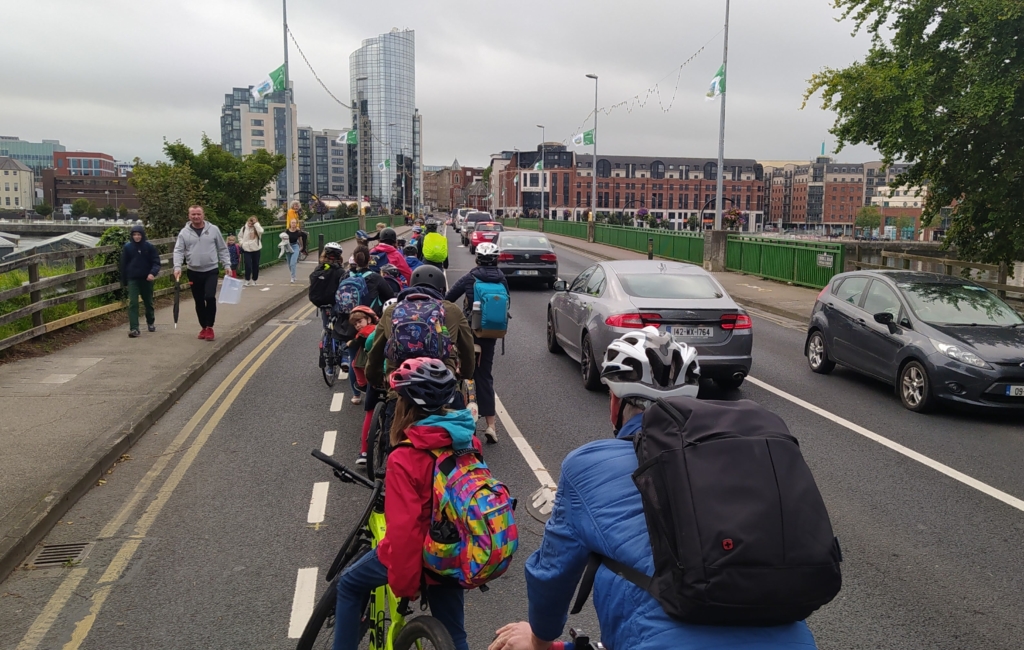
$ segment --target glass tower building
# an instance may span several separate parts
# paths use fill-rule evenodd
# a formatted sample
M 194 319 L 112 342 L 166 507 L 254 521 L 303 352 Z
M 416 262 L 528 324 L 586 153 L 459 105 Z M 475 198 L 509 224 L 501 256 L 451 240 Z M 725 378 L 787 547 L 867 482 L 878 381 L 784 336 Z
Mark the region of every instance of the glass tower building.
M 419 172 L 421 161 L 421 137 L 415 99 L 415 38 L 413 30 L 396 30 L 363 41 L 362 46 L 350 55 L 350 92 L 358 111 L 354 126 L 358 130 L 363 193 L 373 201 L 396 208 L 414 209 L 416 197 L 420 197 Z M 380 165 L 390 159 L 390 169 L 380 172 Z

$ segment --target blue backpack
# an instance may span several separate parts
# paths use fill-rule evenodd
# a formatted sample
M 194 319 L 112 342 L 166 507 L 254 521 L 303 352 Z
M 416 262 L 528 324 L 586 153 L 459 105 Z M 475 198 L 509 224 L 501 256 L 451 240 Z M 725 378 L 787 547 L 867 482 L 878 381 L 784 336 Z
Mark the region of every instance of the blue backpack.
M 369 306 L 368 301 L 369 291 L 367 283 L 364 276 L 356 273 L 352 273 L 340 283 L 335 296 L 335 311 L 340 314 L 350 314 L 355 307 L 360 306 Z
M 391 334 L 385 345 L 385 357 L 393 367 L 407 359 L 415 357 L 428 357 L 444 361 L 448 359 L 452 350 L 452 343 L 445 322 L 445 313 L 443 303 L 433 296 L 410 289 L 401 294 L 391 313 L 392 325 Z
M 475 329 L 474 333 L 477 338 L 497 339 L 505 337 L 508 325 L 509 294 L 505 286 L 499 282 L 488 282 L 477 279 L 474 286 L 474 302 L 479 302 L 481 306 L 481 321 L 479 329 Z
M 391 263 L 386 252 L 378 250 L 376 248 L 370 251 L 370 266 L 379 273 L 383 267 Z

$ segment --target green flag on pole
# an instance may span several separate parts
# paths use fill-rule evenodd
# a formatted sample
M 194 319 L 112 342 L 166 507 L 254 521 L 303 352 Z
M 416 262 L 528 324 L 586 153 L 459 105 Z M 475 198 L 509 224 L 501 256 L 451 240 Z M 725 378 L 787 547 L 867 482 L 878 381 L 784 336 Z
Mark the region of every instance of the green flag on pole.
M 283 63 L 279 68 L 269 73 L 268 77 L 252 88 L 251 92 L 255 100 L 261 100 L 268 94 L 284 90 L 285 86 L 285 67 Z
M 725 63 L 719 69 L 711 81 L 709 90 L 706 94 L 706 100 L 712 101 L 726 91 Z
M 358 135 L 356 130 L 350 130 L 340 134 L 335 141 L 336 144 L 343 145 L 345 144 L 352 145 L 358 144 Z
M 533 170 L 543 170 L 543 161 L 544 160 L 540 159 L 533 165 Z
M 574 136 L 572 141 L 575 146 L 581 146 L 592 145 L 595 143 L 594 130 L 589 130 L 582 133 L 580 133 Z
M 382 172 L 391 168 L 390 159 L 386 159 L 378 164 L 378 170 Z

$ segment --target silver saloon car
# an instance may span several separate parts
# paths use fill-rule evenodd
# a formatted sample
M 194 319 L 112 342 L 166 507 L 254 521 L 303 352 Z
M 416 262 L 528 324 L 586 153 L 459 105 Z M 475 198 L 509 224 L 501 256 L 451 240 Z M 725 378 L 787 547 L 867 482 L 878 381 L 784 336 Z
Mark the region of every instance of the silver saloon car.
M 555 293 L 549 301 L 547 316 L 547 347 L 553 354 L 563 351 L 580 362 L 583 381 L 588 390 L 597 390 L 600 385 L 600 367 L 604 353 L 610 342 L 633 329 L 651 326 L 670 333 L 678 340 L 696 348 L 702 377 L 713 379 L 721 388 L 732 389 L 738 387 L 751 369 L 752 323 L 746 312 L 735 303 L 712 275 L 695 265 L 655 260 L 601 261 L 586 269 L 571 282 L 559 281 L 554 284 Z

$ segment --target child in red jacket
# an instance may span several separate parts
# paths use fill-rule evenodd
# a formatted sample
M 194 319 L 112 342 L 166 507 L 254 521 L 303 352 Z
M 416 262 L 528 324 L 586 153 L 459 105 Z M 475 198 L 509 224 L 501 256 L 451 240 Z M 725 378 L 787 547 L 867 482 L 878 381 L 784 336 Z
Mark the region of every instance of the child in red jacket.
M 334 646 L 335 650 L 357 649 L 359 642 L 360 618 L 369 594 L 375 588 L 388 583 L 397 598 L 417 598 L 424 583 L 423 549 L 432 516 L 435 455 L 429 450 L 450 447 L 460 450 L 473 446 L 480 452 L 479 441 L 474 437 L 475 421 L 467 410 L 446 410 L 455 397 L 458 381 L 440 360 L 425 358 L 415 358 L 404 361 L 391 375 L 390 385 L 399 395 L 390 435 L 392 449 L 386 464 L 387 496 L 385 503 L 386 535 L 377 548 L 346 569 L 338 579 Z M 457 650 L 468 650 L 464 621 L 464 589 L 457 587 L 427 584 L 431 615 L 446 627 Z

